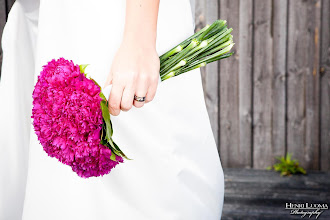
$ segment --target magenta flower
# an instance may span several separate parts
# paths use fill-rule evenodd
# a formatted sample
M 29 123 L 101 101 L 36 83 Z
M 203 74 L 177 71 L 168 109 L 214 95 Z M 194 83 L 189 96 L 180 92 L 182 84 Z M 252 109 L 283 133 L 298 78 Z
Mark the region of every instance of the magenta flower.
M 110 158 L 113 152 L 107 144 L 101 144 L 102 134 L 105 130 L 104 120 L 101 107 L 102 95 L 100 87 L 91 79 L 89 79 L 81 71 L 79 65 L 74 65 L 74 63 L 63 58 L 54 59 L 44 66 L 39 76 L 33 92 L 33 103 L 32 116 L 34 129 L 43 148 L 50 157 L 55 157 L 64 164 L 71 166 L 73 171 L 83 178 L 102 176 L 109 173 L 116 165 L 123 162 L 123 158 L 119 156 Z

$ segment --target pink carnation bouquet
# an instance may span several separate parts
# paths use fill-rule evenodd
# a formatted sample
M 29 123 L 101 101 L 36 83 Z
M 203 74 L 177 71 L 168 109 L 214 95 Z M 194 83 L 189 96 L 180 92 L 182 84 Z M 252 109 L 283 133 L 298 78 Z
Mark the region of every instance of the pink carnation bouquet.
M 100 88 L 94 80 L 88 79 L 84 73 L 84 69 L 86 65 L 82 66 L 76 65 L 71 61 L 60 58 L 57 60 L 53 60 L 43 67 L 43 69 L 39 76 L 33 92 L 33 104 L 32 115 L 34 128 L 40 142 L 44 149 L 50 157 L 55 157 L 61 162 L 72 167 L 72 170 L 82 177 L 100 176 L 109 173 L 118 163 L 122 163 L 125 156 L 115 143 L 111 140 L 112 130 L 106 99 L 102 93 Z
M 50 157 L 54 157 L 64 164 L 68 165 L 81 177 L 85 178 L 102 176 L 109 173 L 114 167 L 123 162 L 123 158 L 130 160 L 120 149 L 112 139 L 113 131 L 108 106 L 108 101 L 102 92 L 100 87 L 92 78 L 88 78 L 85 72 L 86 65 L 77 65 L 70 61 L 62 58 L 52 60 L 44 66 L 39 76 L 33 92 L 33 105 L 32 114 L 34 130 L 44 150 Z M 212 25 L 208 25 L 167 52 L 160 56 L 160 76 L 162 81 L 200 67 L 212 62 L 231 56 L 230 50 L 234 44 L 231 33 L 232 29 L 228 29 L 224 20 L 217 20 Z

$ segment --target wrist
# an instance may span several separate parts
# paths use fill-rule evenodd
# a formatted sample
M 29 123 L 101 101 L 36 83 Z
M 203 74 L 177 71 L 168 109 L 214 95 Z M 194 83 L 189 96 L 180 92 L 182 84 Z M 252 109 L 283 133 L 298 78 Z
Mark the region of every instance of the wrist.
M 131 32 L 126 34 L 124 34 L 123 37 L 122 41 L 122 45 L 128 45 L 133 47 L 137 47 L 149 49 L 156 49 L 156 34 L 147 34 L 141 33 L 135 34 Z
M 144 45 L 154 46 L 155 48 L 156 44 L 156 32 L 154 31 L 150 31 L 142 30 L 144 31 L 138 30 L 140 31 L 136 31 L 130 30 L 132 31 L 125 31 L 123 37 L 123 42 L 132 42 Z

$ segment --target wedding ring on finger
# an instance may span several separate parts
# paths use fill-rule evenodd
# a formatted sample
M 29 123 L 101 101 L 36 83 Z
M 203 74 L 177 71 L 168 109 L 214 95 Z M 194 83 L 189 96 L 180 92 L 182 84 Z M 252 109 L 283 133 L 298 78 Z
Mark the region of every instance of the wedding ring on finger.
M 139 102 L 145 102 L 145 98 L 147 97 L 139 97 L 135 95 L 134 96 L 134 100 L 135 100 Z

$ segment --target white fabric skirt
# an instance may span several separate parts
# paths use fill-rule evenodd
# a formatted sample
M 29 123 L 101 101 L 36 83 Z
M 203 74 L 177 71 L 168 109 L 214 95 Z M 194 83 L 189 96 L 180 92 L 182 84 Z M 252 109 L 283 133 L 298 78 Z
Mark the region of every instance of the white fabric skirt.
M 38 75 L 45 64 L 52 59 L 63 57 L 77 64 L 90 64 L 86 70 L 100 85 L 104 84 L 110 69 L 113 57 L 121 41 L 124 26 L 125 12 L 125 0 L 112 0 L 17 0 L 12 7 L 2 36 L 3 62 L 0 89 L 0 196 L 0 219 L 9 220 L 74 220 L 103 220 L 107 219 L 138 220 L 219 220 L 221 216 L 224 192 L 224 183 L 223 172 L 204 101 L 200 70 L 195 70 L 167 80 L 159 84 L 155 99 L 140 109 L 134 108 L 113 118 L 114 140 L 131 160 L 118 165 L 109 174 L 102 177 L 82 179 L 67 166 L 47 156 L 37 139 L 31 122 L 32 92 Z M 160 2 L 157 35 L 157 51 L 159 56 L 194 33 L 194 28 L 190 0 L 165 0 Z

